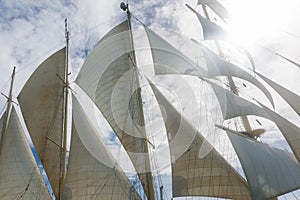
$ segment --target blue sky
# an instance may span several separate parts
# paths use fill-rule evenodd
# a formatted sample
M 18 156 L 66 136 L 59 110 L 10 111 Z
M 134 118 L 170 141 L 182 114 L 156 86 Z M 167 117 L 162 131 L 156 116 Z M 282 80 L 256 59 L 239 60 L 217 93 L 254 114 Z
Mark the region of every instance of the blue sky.
M 9 79 L 13 66 L 17 67 L 16 85 L 14 95 L 16 96 L 28 77 L 40 63 L 54 52 L 64 46 L 64 19 L 68 18 L 71 35 L 70 44 L 70 62 L 73 68 L 72 77 L 74 78 L 88 54 L 101 37 L 115 25 L 127 17 L 124 12 L 120 10 L 119 5 L 120 1 L 114 0 L 109 1 L 101 0 L 77 0 L 73 1 L 65 0 L 42 1 L 26 0 L 1 0 L 0 9 L 0 88 L 1 92 L 7 93 L 9 86 Z M 280 53 L 300 63 L 299 49 L 300 43 L 300 27 L 299 23 L 300 15 L 296 8 L 300 7 L 299 2 L 292 0 L 287 1 L 283 4 L 279 1 L 263 1 L 269 4 L 260 6 L 266 6 L 265 10 L 257 9 L 256 5 L 252 7 L 256 1 L 250 1 L 244 0 L 244 7 L 236 0 L 222 0 L 221 2 L 231 11 L 235 12 L 239 4 L 240 10 L 248 8 L 253 11 L 244 18 L 237 13 L 232 17 L 244 19 L 255 33 L 262 33 L 249 47 L 256 63 L 256 69 L 295 92 L 300 94 L 300 70 L 294 66 L 259 46 L 270 49 L 274 52 Z M 197 0 L 161 0 L 151 1 L 133 0 L 129 2 L 132 13 L 147 25 L 154 27 L 162 27 L 177 31 L 200 41 L 201 30 L 196 18 L 183 4 L 188 3 L 194 7 Z M 289 108 L 285 102 L 272 92 L 276 101 L 276 111 L 300 126 L 299 117 Z M 264 26 L 257 22 L 252 24 L 248 20 L 253 13 L 253 20 L 257 20 L 254 14 L 261 14 L 260 21 L 266 24 L 272 21 L 277 23 L 276 27 L 270 32 L 264 30 Z M 282 145 L 281 141 L 271 135 L 266 135 L 261 140 L 278 145 Z M 248 93 L 241 88 L 242 92 L 245 96 L 255 96 L 255 90 Z M 0 112 L 4 105 L 5 99 L 1 95 L 0 100 Z M 269 16 L 275 14 L 278 18 L 267 17 L 262 21 L 263 15 Z M 269 131 L 278 131 L 271 123 Z M 286 7 L 279 9 L 278 4 Z M 264 101 L 263 97 L 256 98 Z M 281 22 L 281 18 L 286 19 Z M 260 25 L 255 28 L 255 24 Z

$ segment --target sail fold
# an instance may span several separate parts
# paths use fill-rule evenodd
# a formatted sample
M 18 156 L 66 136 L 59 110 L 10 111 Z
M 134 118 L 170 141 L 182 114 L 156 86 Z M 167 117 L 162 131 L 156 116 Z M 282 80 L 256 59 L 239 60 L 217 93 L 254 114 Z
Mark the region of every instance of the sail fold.
M 247 178 L 253 199 L 261 200 L 279 196 L 286 193 L 300 188 L 300 168 L 297 162 L 289 152 L 277 149 L 256 141 L 239 135 L 228 130 L 227 131 L 228 135 L 240 160 Z
M 130 195 L 134 199 L 140 199 L 135 191 L 130 188 L 133 188 L 127 177 L 119 166 L 117 162 L 112 156 L 101 140 L 99 134 L 97 137 L 97 131 L 89 121 L 90 120 L 76 98 L 73 98 L 73 118 L 72 133 L 71 150 L 68 171 L 64 191 L 64 199 L 104 199 L 117 200 L 128 199 Z M 133 194 L 129 194 L 131 190 Z
M 18 98 L 25 122 L 33 143 L 37 152 L 46 172 L 56 197 L 58 194 L 59 188 L 60 155 L 61 147 L 61 139 L 63 123 L 63 95 L 64 83 L 59 79 L 64 77 L 64 68 L 66 57 L 66 49 L 63 48 L 52 55 L 43 62 L 34 72 L 26 83 Z
M 46 187 L 42 176 L 34 158 L 30 147 L 24 133 L 23 129 L 19 120 L 16 112 L 14 108 L 12 108 L 7 131 L 3 138 L 0 154 L 0 200 L 22 199 L 26 200 L 39 199 L 51 199 L 47 187 Z
M 150 83 L 159 105 L 165 110 L 165 115 L 163 115 L 167 132 L 171 135 L 172 140 L 169 140 L 171 157 L 177 157 L 178 151 L 182 146 L 187 145 L 188 147 L 177 159 L 172 161 L 173 197 L 190 196 L 201 196 L 220 197 L 234 199 L 250 199 L 250 193 L 246 182 L 224 158 L 210 145 L 206 146 L 210 151 L 204 156 L 199 157 L 201 146 L 204 142 L 207 143 L 206 139 L 174 108 L 157 88 L 154 84 Z

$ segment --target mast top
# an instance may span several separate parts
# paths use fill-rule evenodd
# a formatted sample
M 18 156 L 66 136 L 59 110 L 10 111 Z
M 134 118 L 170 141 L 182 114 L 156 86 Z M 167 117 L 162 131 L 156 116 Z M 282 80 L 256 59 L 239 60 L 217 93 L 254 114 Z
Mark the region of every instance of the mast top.
M 124 11 L 130 12 L 129 11 L 129 9 L 128 4 L 126 4 L 123 2 L 120 3 L 120 8 Z

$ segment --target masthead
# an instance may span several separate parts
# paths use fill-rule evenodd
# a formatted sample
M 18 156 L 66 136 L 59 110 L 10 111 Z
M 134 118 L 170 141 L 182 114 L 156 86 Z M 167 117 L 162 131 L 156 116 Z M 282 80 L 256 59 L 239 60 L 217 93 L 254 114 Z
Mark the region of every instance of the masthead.
M 120 8 L 125 11 L 128 10 L 128 4 L 126 4 L 123 2 L 120 3 Z

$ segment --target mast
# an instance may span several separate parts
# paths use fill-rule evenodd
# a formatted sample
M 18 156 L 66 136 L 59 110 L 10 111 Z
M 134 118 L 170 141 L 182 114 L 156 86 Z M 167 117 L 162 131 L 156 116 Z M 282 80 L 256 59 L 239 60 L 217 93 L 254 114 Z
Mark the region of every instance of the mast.
M 247 116 L 241 116 L 241 118 L 245 131 L 251 135 L 252 129 L 251 127 Z M 235 95 L 239 96 L 239 94 L 236 86 L 234 82 L 232 77 L 231 76 L 227 76 L 227 78 L 229 85 L 230 89 Z M 219 55 L 223 58 L 225 58 L 224 54 L 218 41 L 214 40 L 215 45 L 219 53 Z M 207 11 L 206 4 L 202 4 L 202 8 L 204 12 L 205 16 L 209 21 L 210 19 L 209 15 Z
M 141 92 L 139 80 L 137 63 L 136 62 L 136 58 L 134 46 L 132 29 L 131 22 L 131 15 L 128 4 L 125 4 L 123 1 L 120 5 L 121 9 L 125 11 L 126 11 L 127 15 L 130 38 L 130 42 L 132 49 L 132 56 L 131 60 L 133 63 L 135 75 L 137 86 L 137 98 L 141 120 L 141 126 L 144 126 L 144 116 L 142 102 Z M 155 199 L 154 188 L 153 183 L 152 176 L 151 172 L 146 172 L 146 178 L 147 188 L 145 188 L 148 192 L 149 196 L 148 197 L 149 200 Z M 148 140 L 146 137 L 145 140 L 144 147 L 148 148 L 147 142 Z
M 63 192 L 64 184 L 66 176 L 66 157 L 67 151 L 66 147 L 67 143 L 68 120 L 68 100 L 69 90 L 68 92 L 69 86 L 69 82 L 68 78 L 69 74 L 68 63 L 69 43 L 69 32 L 67 26 L 67 19 L 65 19 L 65 29 L 66 49 L 66 56 L 64 74 L 64 92 L 63 97 L 64 101 L 63 112 L 63 128 L 62 132 L 61 149 L 60 173 L 59 188 L 59 195 L 58 199 L 60 200 L 64 199 L 62 198 Z
M 1 154 L 3 142 L 3 138 L 5 135 L 7 131 L 9 120 L 12 104 L 13 103 L 12 96 L 13 87 L 15 76 L 15 71 L 16 67 L 14 67 L 13 70 L 11 77 L 11 82 L 10 86 L 9 95 L 8 97 L 3 94 L 7 99 L 7 106 L 6 113 L 3 124 L 1 136 L 0 134 L 0 154 Z

